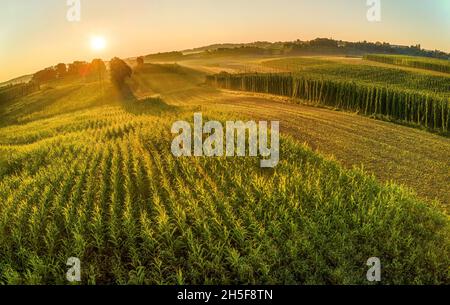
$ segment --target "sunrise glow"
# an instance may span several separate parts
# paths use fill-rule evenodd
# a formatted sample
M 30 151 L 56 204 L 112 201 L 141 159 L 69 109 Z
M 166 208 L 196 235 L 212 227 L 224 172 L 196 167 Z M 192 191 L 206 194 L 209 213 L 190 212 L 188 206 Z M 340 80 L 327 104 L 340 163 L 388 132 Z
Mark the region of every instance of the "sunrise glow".
M 94 51 L 101 51 L 105 49 L 107 44 L 106 40 L 104 37 L 100 36 L 93 36 L 91 39 L 90 46 L 91 44 L 91 49 Z

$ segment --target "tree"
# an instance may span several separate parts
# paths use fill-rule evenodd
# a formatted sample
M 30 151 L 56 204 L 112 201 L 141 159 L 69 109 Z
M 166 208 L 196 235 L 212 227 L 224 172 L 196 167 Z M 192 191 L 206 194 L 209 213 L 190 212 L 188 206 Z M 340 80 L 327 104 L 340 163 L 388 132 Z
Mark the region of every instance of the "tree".
M 103 60 L 99 59 L 94 59 L 91 63 L 89 67 L 89 73 L 92 75 L 97 76 L 98 80 L 100 83 L 101 90 L 103 97 L 104 95 L 104 85 L 103 83 L 104 77 L 103 77 L 106 71 L 106 66 Z
M 114 57 L 110 62 L 110 69 L 111 79 L 112 83 L 119 87 L 123 87 L 125 83 L 126 78 L 127 78 L 131 77 L 132 73 L 132 69 L 122 60 L 120 58 Z
M 142 56 L 138 57 L 137 56 L 136 62 L 137 60 L 137 68 L 142 68 L 144 65 L 144 57 Z
M 106 66 L 103 60 L 99 59 L 94 59 L 91 63 L 89 69 L 89 71 L 91 74 L 95 74 L 99 76 L 99 79 L 106 71 Z
M 57 75 L 58 78 L 63 78 L 67 73 L 67 68 L 66 64 L 62 63 L 60 63 L 56 65 L 55 68 Z
M 88 71 L 89 65 L 89 64 L 83 61 L 76 61 L 71 64 L 68 65 L 68 74 L 70 75 L 85 76 Z

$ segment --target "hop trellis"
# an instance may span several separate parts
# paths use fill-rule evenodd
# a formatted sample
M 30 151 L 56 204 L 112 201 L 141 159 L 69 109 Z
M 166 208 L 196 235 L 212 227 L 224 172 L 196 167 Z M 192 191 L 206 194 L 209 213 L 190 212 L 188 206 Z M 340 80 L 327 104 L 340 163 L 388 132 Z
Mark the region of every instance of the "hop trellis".
M 330 78 L 317 78 L 306 75 L 297 75 L 289 73 L 271 74 L 232 74 L 223 73 L 207 77 L 207 82 L 220 88 L 265 93 L 285 96 L 305 100 L 314 104 L 333 107 L 345 110 L 353 111 L 370 116 L 378 116 L 393 120 L 416 124 L 427 128 L 445 133 L 449 131 L 450 110 L 448 98 L 436 94 L 423 93 L 413 90 L 394 87 L 375 85 L 351 81 L 340 81 Z

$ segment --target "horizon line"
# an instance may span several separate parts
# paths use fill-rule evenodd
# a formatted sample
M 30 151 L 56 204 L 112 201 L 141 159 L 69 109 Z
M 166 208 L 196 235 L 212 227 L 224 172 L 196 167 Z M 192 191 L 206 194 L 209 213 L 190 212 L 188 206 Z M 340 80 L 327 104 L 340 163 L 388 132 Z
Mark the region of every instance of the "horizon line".
M 423 46 L 421 43 L 411 44 L 406 45 L 404 44 L 396 44 L 391 42 L 383 41 L 356 40 L 355 41 L 338 39 L 331 37 L 318 37 L 308 40 L 303 40 L 299 38 L 294 40 L 257 40 L 245 42 L 217 42 L 209 43 L 205 45 L 184 49 L 171 50 L 167 50 L 150 53 L 143 55 L 123 56 L 119 58 L 126 60 L 136 58 L 140 56 L 149 56 L 163 53 L 174 52 L 183 52 L 207 47 L 216 45 L 237 44 L 249 44 L 261 42 L 274 43 L 282 43 L 293 42 L 297 41 L 306 42 L 313 41 L 317 39 L 330 39 L 335 41 L 350 42 L 355 43 L 359 42 L 374 43 L 372 44 L 381 43 L 386 43 L 392 46 L 398 46 L 409 47 L 417 45 Z M 4 80 L 0 80 L 0 85 L 13 81 L 20 78 L 30 76 L 39 71 L 27 73 L 11 78 Z M 421 50 L 432 52 L 442 52 L 450 56 L 450 51 L 437 49 L 429 49 L 421 48 Z M 107 62 L 111 59 L 105 59 L 100 56 L 92 57 L 90 60 L 91 61 L 98 58 L 106 62 Z M 89 60 L 75 59 L 70 62 L 64 63 L 67 64 L 77 61 L 89 61 Z M 47 68 L 54 67 L 57 63 L 53 65 L 41 68 L 41 70 Z

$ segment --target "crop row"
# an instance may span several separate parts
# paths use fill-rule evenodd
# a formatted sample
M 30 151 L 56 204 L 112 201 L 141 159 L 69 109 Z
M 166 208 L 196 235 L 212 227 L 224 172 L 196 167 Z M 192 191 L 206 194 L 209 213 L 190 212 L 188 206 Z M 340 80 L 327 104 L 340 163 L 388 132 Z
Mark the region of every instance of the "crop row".
M 83 132 L 71 132 L 25 146 L 2 146 L 0 156 L 6 160 L 4 170 L 0 172 L 0 284 L 66 284 L 67 258 L 78 257 L 81 261 L 83 284 L 292 284 L 307 283 L 311 284 L 366 283 L 366 260 L 375 255 L 383 258 L 385 283 L 440 283 L 448 281 L 448 221 L 445 215 L 396 186 L 382 186 L 373 178 L 357 170 L 345 170 L 336 163 L 325 159 L 291 139 L 282 137 L 281 145 L 282 159 L 276 169 L 268 171 L 259 168 L 259 158 L 175 158 L 170 151 L 172 119 L 132 116 L 120 108 L 101 108 L 109 113 L 96 110 L 74 114 L 74 121 L 82 121 Z M 212 113 L 204 113 L 209 117 L 224 121 L 228 118 Z
M 450 73 L 450 60 L 442 60 L 417 57 L 407 56 L 386 55 L 374 54 L 365 55 L 365 59 L 369 60 L 383 63 L 396 65 L 416 68 L 429 70 L 447 73 Z
M 436 94 L 441 96 L 450 97 L 450 76 L 442 75 L 435 75 L 428 73 L 407 70 L 392 66 L 376 66 L 363 61 L 358 60 L 343 62 L 312 58 L 301 58 L 279 59 L 263 62 L 265 66 L 276 68 L 316 79 L 324 78 L 339 81 L 353 82 L 374 85 L 394 87 L 400 89 L 420 91 L 422 93 Z
M 403 90 L 395 87 L 372 85 L 363 83 L 340 81 L 334 79 L 318 78 L 311 78 L 307 76 L 287 74 L 230 74 L 223 73 L 207 77 L 207 83 L 222 88 L 227 89 L 266 93 L 291 97 L 306 100 L 317 104 L 356 112 L 371 116 L 376 116 L 422 126 L 432 130 L 448 133 L 450 116 L 449 100 L 444 97 L 432 94 L 426 94 L 410 90 Z

